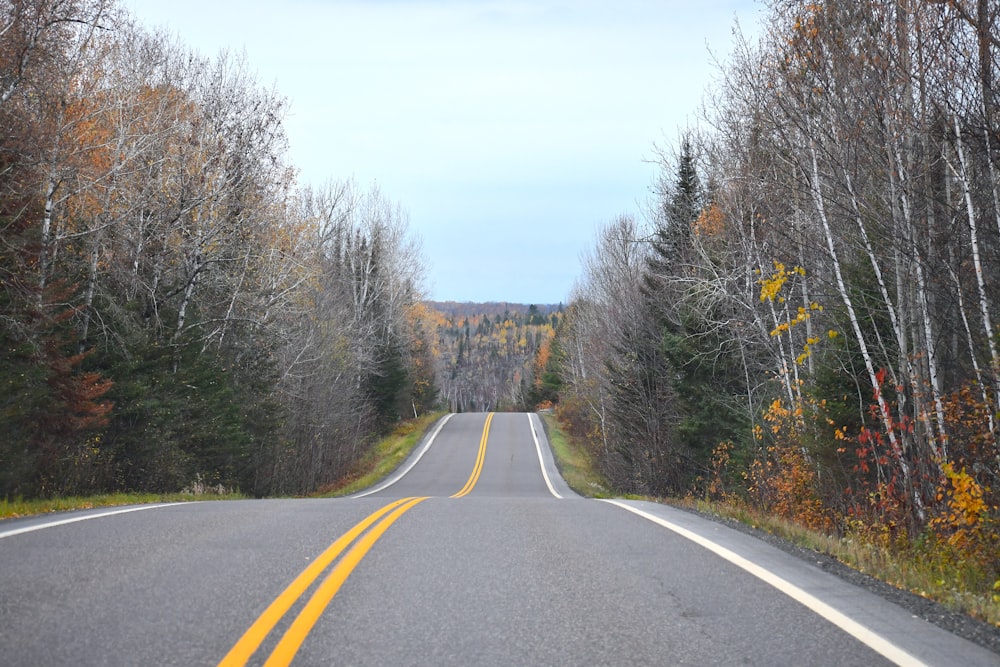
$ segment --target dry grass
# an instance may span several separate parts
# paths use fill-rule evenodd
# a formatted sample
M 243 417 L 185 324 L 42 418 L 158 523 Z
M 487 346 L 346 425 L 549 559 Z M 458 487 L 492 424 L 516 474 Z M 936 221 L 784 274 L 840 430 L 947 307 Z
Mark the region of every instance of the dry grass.
M 151 503 L 211 500 L 229 500 L 246 498 L 242 494 L 228 492 L 223 494 L 215 493 L 140 494 L 136 493 L 120 493 L 81 497 L 69 497 L 25 500 L 20 498 L 0 500 L 0 519 L 28 516 L 53 512 Z
M 600 473 L 593 458 L 585 448 L 566 435 L 553 415 L 542 412 L 541 417 L 545 423 L 547 436 L 558 468 L 562 476 L 569 486 L 581 496 L 602 498 L 611 496 L 610 486 L 605 478 Z
M 979 568 L 973 564 L 954 561 L 948 553 L 931 543 L 879 545 L 858 535 L 833 536 L 810 530 L 783 518 L 770 516 L 739 504 L 702 501 L 688 498 L 675 503 L 706 513 L 735 520 L 781 538 L 795 545 L 826 554 L 851 567 L 896 587 L 936 601 L 953 611 L 964 613 L 1000 628 L 1000 580 L 994 582 Z

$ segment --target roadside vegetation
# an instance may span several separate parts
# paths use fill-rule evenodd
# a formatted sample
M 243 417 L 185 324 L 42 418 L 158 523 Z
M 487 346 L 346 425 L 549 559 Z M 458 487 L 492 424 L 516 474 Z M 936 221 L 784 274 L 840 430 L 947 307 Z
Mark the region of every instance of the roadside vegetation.
M 446 412 L 433 412 L 416 419 L 401 422 L 387 437 L 382 439 L 357 462 L 349 473 L 335 482 L 322 488 L 316 493 L 311 495 L 318 497 L 336 497 L 348 495 L 371 487 L 390 475 L 406 460 L 438 420 L 445 416 Z
M 797 546 L 830 556 L 846 565 L 891 585 L 941 603 L 948 608 L 1000 627 L 1000 583 L 991 580 L 991 571 L 934 541 L 892 543 L 883 536 L 857 534 L 839 535 L 810 528 L 801 522 L 763 511 L 735 497 L 714 500 L 694 497 L 668 498 L 628 494 L 635 498 L 667 503 L 708 515 L 737 521 L 752 528 L 766 532 Z M 589 453 L 585 441 L 568 434 L 556 416 L 544 414 L 546 432 L 561 474 L 574 491 L 588 497 L 608 497 L 616 495 L 599 470 L 597 460 Z
M 241 494 L 224 491 L 220 493 L 212 488 L 198 491 L 191 490 L 179 493 L 163 494 L 119 493 L 79 497 L 72 496 L 43 499 L 0 499 L 0 519 L 7 519 L 61 511 L 79 510 L 140 504 L 217 500 L 235 500 L 247 498 Z
M 795 521 L 761 512 L 741 502 L 701 500 L 690 497 L 666 501 L 702 513 L 735 520 L 778 537 L 792 544 L 831 556 L 842 563 L 891 585 L 941 603 L 950 610 L 966 614 L 1000 628 L 1000 582 L 993 581 L 990 568 L 963 558 L 961 554 L 934 541 L 892 543 L 869 536 L 851 534 L 840 536 L 810 529 Z
M 205 56 L 187 49 L 176 37 L 138 26 L 123 0 L 26 0 L 4 3 L 0 51 L 0 334 L 0 498 L 50 498 L 111 493 L 175 493 L 204 479 L 254 496 L 307 494 L 343 476 L 400 418 L 433 409 L 436 397 L 429 343 L 421 328 L 423 260 L 404 211 L 377 187 L 332 179 L 318 188 L 299 183 L 288 159 L 284 121 L 288 101 L 255 79 L 253 66 L 232 55 Z
M 348 495 L 372 486 L 392 473 L 412 452 L 437 421 L 447 413 L 434 411 L 419 418 L 401 422 L 390 434 L 380 440 L 340 479 L 317 492 L 309 495 L 313 497 L 332 497 Z M 120 493 L 28 499 L 0 499 L 0 519 L 13 518 L 53 512 L 152 503 L 216 500 L 240 500 L 250 497 L 219 485 L 211 485 L 198 481 L 177 493 L 158 494 L 152 493 Z
M 582 442 L 615 493 L 692 500 L 776 531 L 794 531 L 860 569 L 995 623 L 1000 621 L 1000 236 L 1000 114 L 995 83 L 1000 75 L 1000 15 L 989 2 L 801 1 L 765 1 L 761 36 L 751 42 L 735 30 L 732 54 L 706 96 L 703 116 L 671 145 L 659 147 L 660 172 L 645 220 L 622 215 L 599 229 L 574 292 L 532 380 L 534 404 L 553 404 L 565 432 Z
M 544 412 L 540 414 L 544 423 L 547 437 L 560 473 L 572 490 L 585 497 L 603 498 L 613 496 L 609 484 L 599 469 L 594 458 L 581 443 L 568 436 L 563 430 L 559 422 L 551 412 Z

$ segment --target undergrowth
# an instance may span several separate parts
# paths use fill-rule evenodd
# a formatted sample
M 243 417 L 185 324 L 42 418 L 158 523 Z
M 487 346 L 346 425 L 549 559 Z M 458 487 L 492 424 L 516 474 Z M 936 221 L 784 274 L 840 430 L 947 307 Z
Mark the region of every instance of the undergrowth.
M 596 463 L 586 449 L 567 435 L 561 428 L 557 419 L 550 413 L 540 413 L 546 427 L 546 434 L 561 476 L 574 491 L 583 496 L 600 498 L 611 497 L 610 485 L 597 468 Z
M 365 489 L 375 484 L 390 474 L 402 464 L 418 444 L 426 433 L 445 413 L 439 412 L 427 414 L 417 419 L 403 422 L 388 436 L 376 444 L 352 469 L 347 475 L 334 483 L 323 487 L 314 496 L 319 497 L 336 497 L 348 495 Z

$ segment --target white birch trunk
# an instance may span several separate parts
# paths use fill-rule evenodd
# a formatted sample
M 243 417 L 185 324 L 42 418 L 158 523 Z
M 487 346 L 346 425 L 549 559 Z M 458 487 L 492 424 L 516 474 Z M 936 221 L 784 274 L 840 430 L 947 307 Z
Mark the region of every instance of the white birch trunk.
M 810 150 L 812 161 L 812 171 L 810 181 L 810 188 L 823 230 L 834 273 L 837 289 L 846 310 L 876 398 L 880 417 L 892 452 L 903 474 L 904 480 L 908 488 L 912 485 L 912 476 L 902 446 L 896 433 L 890 408 L 882 393 L 875 367 L 843 276 L 823 198 L 815 143 L 810 141 Z M 924 517 L 923 503 L 919 493 L 913 492 L 913 502 L 922 521 Z
M 49 178 L 46 188 L 44 210 L 41 233 L 41 247 L 39 257 L 39 284 L 38 305 L 41 306 L 44 291 L 48 284 L 48 277 L 50 268 L 53 234 L 52 229 L 55 204 L 54 197 L 58 184 L 55 179 Z
M 975 205 L 972 198 L 968 167 L 957 114 L 953 114 L 953 119 L 956 147 L 961 173 L 956 173 L 962 186 L 966 206 L 972 256 L 975 272 L 979 298 L 979 308 L 985 332 L 990 358 L 990 365 L 994 390 L 995 409 L 1000 412 L 1000 378 L 998 374 L 1000 363 L 988 301 L 979 243 Z

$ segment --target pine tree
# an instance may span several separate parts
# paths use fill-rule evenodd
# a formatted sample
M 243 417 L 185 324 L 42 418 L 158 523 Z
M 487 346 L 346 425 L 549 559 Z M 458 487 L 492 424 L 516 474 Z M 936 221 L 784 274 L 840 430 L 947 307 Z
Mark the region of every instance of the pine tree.
M 672 182 L 661 180 L 658 193 L 661 199 L 659 210 L 660 219 L 652 241 L 653 253 L 649 261 L 649 271 L 651 280 L 655 281 L 657 276 L 674 276 L 689 259 L 691 245 L 692 225 L 697 219 L 704 205 L 705 194 L 698 174 L 696 157 L 689 137 L 682 138 L 681 150 Z

